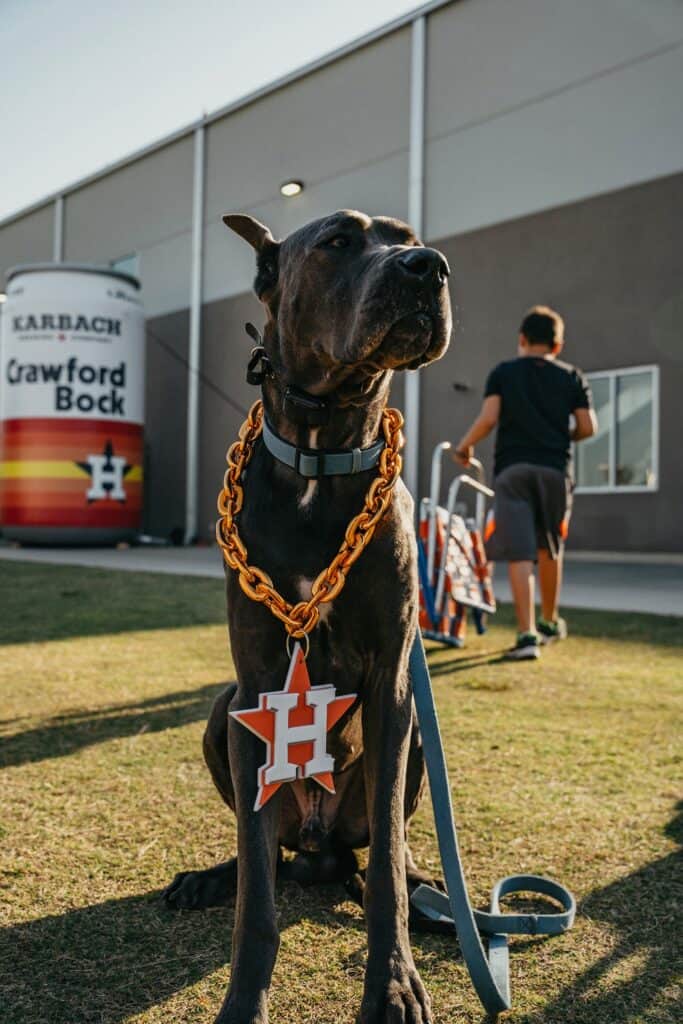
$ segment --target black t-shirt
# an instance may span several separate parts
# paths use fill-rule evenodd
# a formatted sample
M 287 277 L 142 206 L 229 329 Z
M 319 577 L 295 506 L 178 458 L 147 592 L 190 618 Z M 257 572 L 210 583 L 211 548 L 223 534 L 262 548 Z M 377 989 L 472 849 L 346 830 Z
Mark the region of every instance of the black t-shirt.
M 515 463 L 530 463 L 552 467 L 569 473 L 570 453 L 569 416 L 577 408 L 592 408 L 592 398 L 589 384 L 581 371 L 566 363 L 553 359 L 531 356 L 525 356 L 501 363 L 492 370 L 486 383 L 485 396 L 499 395 L 502 401 L 495 446 L 495 475 Z

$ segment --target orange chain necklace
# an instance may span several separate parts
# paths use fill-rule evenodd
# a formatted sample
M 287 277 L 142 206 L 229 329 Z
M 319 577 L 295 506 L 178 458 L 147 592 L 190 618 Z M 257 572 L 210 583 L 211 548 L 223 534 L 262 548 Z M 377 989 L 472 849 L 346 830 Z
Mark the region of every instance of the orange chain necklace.
M 378 523 L 389 506 L 395 484 L 400 474 L 402 463 L 400 452 L 404 442 L 402 431 L 403 417 L 397 409 L 383 409 L 382 424 L 386 444 L 381 453 L 378 473 L 367 491 L 362 511 L 350 521 L 338 552 L 328 567 L 321 572 L 312 584 L 310 600 L 294 604 L 288 603 L 275 588 L 272 580 L 266 572 L 248 564 L 247 550 L 238 532 L 236 518 L 243 505 L 244 495 L 240 479 L 252 456 L 255 443 L 262 431 L 264 414 L 262 401 L 258 399 L 253 405 L 239 431 L 239 440 L 232 444 L 226 455 L 228 465 L 217 503 L 220 517 L 216 525 L 216 538 L 228 566 L 238 573 L 238 584 L 249 598 L 266 606 L 284 625 L 289 637 L 296 639 L 306 638 L 319 622 L 319 605 L 333 600 L 344 587 L 348 572 L 372 537 Z

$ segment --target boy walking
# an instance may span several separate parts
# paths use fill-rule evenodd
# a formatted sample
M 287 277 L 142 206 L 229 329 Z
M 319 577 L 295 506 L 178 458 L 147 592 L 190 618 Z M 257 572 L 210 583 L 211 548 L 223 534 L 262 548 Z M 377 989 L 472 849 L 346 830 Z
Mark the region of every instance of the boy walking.
M 476 445 L 496 427 L 493 519 L 486 528 L 486 549 L 490 561 L 506 560 L 518 624 L 517 641 L 504 657 L 515 660 L 538 658 L 539 644 L 561 639 L 567 635 L 566 623 L 558 616 L 563 552 L 572 505 L 570 442 L 591 437 L 598 429 L 589 386 L 582 372 L 557 358 L 564 344 L 563 318 L 546 306 L 535 306 L 524 316 L 518 335 L 518 358 L 500 363 L 488 376 L 481 412 L 454 450 L 453 459 L 467 467 Z M 536 622 L 534 565 L 537 561 L 541 599 L 541 618 Z M 570 414 L 575 424 L 570 429 Z

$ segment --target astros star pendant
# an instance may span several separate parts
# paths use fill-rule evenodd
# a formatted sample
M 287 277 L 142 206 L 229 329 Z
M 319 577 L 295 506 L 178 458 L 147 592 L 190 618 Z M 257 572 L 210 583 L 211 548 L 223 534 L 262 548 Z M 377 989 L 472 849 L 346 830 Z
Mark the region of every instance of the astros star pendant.
M 284 690 L 260 694 L 258 708 L 241 711 L 231 711 L 230 715 L 266 743 L 267 751 L 266 761 L 258 770 L 258 789 L 254 810 L 260 810 L 283 783 L 311 777 L 330 793 L 335 793 L 333 778 L 334 760 L 327 752 L 327 734 L 356 699 L 356 694 L 336 698 L 336 689 L 332 685 L 312 686 L 301 646 L 298 642 L 294 646 Z

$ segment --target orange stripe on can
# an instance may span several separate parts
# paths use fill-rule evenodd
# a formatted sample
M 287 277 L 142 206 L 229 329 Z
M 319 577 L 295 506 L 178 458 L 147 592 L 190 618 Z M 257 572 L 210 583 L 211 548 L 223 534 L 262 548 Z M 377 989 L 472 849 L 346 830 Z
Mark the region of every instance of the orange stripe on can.
M 142 473 L 143 457 L 143 428 L 141 424 L 106 420 L 26 418 L 5 420 L 0 426 L 0 520 L 5 527 L 20 526 L 137 529 L 141 525 L 143 501 Z

